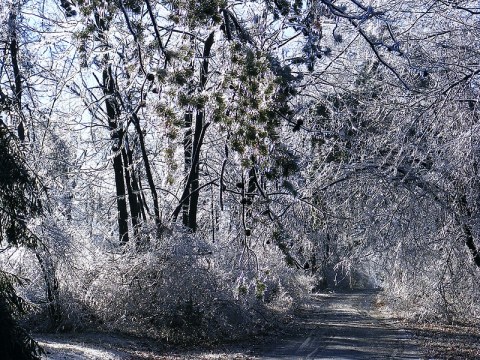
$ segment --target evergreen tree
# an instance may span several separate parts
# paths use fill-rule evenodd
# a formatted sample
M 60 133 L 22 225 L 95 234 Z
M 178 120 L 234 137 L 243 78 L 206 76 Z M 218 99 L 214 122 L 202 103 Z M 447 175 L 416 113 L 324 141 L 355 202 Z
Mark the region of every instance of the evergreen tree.
M 2 122 L 0 126 L 0 243 L 3 248 L 26 246 L 32 248 L 36 247 L 37 239 L 27 228 L 27 220 L 29 216 L 38 215 L 41 211 L 41 205 L 37 196 L 35 180 L 29 172 L 18 148 L 18 142 L 16 138 Z M 0 353 L 2 359 L 7 360 L 39 359 L 42 352 L 40 347 L 18 323 L 15 317 L 25 313 L 28 307 L 24 299 L 17 295 L 14 285 L 22 285 L 22 280 L 12 275 L 0 270 Z

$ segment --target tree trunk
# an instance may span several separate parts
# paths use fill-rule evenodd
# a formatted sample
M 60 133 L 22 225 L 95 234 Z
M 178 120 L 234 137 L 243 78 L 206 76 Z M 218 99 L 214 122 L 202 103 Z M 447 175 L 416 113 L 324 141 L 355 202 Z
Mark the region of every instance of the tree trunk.
M 126 152 L 130 171 L 130 175 L 132 183 L 132 188 L 134 196 L 136 203 L 138 206 L 138 210 L 142 215 L 143 221 L 144 219 L 145 222 L 146 218 L 144 207 L 144 203 L 143 199 L 141 195 L 141 190 L 140 186 L 139 181 L 135 173 L 135 169 L 133 165 L 133 152 L 132 150 L 129 146 Z
M 142 158 L 145 168 L 147 179 L 151 193 L 153 202 L 154 210 L 155 223 L 157 228 L 157 236 L 159 236 L 161 228 L 160 215 L 158 199 L 158 196 L 155 185 L 145 145 L 144 136 L 142 131 L 140 125 L 139 119 L 135 112 L 132 115 L 132 119 L 139 139 Z
M 186 184 L 179 203 L 173 212 L 171 217 L 173 222 L 176 221 L 184 203 L 187 198 L 191 197 L 193 192 L 189 191 L 192 181 L 195 175 L 195 164 L 199 162 L 199 150 L 193 153 L 192 166 L 190 172 L 187 178 Z M 203 127 L 200 135 L 199 144 L 202 144 L 207 129 L 210 123 L 206 123 Z M 198 193 L 198 187 L 197 190 Z
M 125 243 L 129 241 L 128 228 L 128 213 L 126 199 L 126 195 L 124 179 L 123 168 L 121 145 L 123 140 L 123 131 L 118 125 L 118 120 L 119 110 L 118 105 L 114 98 L 115 94 L 115 84 L 112 73 L 111 66 L 107 66 L 103 72 L 103 90 L 106 97 L 106 112 L 107 112 L 109 128 L 111 132 L 111 138 L 113 141 L 112 150 L 114 153 L 113 164 L 115 179 L 118 217 L 119 237 L 120 243 Z
M 134 238 L 137 239 L 138 235 L 138 230 L 140 210 L 140 205 L 136 194 L 133 189 L 135 181 L 136 181 L 135 176 L 133 169 L 133 165 L 131 161 L 131 155 L 129 158 L 128 153 L 130 151 L 128 143 L 128 138 L 125 134 L 124 141 L 124 146 L 122 149 L 122 153 L 123 163 L 127 165 L 125 169 L 125 181 L 127 189 L 129 206 L 130 210 L 131 217 L 131 221 Z
M 45 283 L 46 296 L 48 305 L 48 312 L 50 319 L 51 324 L 51 328 L 54 329 L 60 324 L 61 318 L 61 314 L 58 301 L 59 297 L 59 285 L 56 276 L 54 267 L 51 261 L 51 259 L 47 258 L 48 254 L 45 257 L 36 250 L 35 254 L 41 268 Z
M 193 151 L 195 160 L 192 164 L 192 168 L 191 189 L 189 206 L 188 215 L 188 227 L 195 233 L 197 226 L 197 214 L 198 210 L 199 190 L 198 192 L 199 184 L 199 155 L 200 151 L 203 126 L 204 118 L 203 111 L 197 109 L 195 129 L 193 143 Z
M 190 125 L 190 131 L 186 130 L 185 134 L 184 145 L 186 149 L 185 156 L 186 161 L 188 156 L 193 157 L 193 161 L 186 162 L 185 165 L 190 165 L 190 176 L 185 186 L 185 190 L 182 197 L 183 217 L 183 223 L 189 227 L 195 233 L 197 226 L 197 219 L 199 196 L 199 157 L 200 149 L 202 145 L 205 127 L 204 126 L 204 108 L 196 108 L 195 127 L 193 137 L 193 143 L 190 139 L 191 133 L 192 113 L 186 113 L 185 126 Z M 203 58 L 202 65 L 200 69 L 200 90 L 203 91 L 207 81 L 209 61 L 209 57 L 214 40 L 214 32 L 211 32 L 205 43 L 203 53 Z M 186 150 L 190 142 L 191 150 Z
M 463 216 L 460 219 L 462 230 L 465 237 L 465 243 L 471 254 L 476 265 L 476 266 L 480 268 L 480 253 L 476 245 L 471 225 L 470 226 L 469 221 L 472 217 L 472 213 L 468 205 L 467 199 L 465 195 L 466 194 L 462 194 L 459 201 L 460 207 L 461 212 Z
M 189 109 L 185 115 L 185 120 L 184 125 L 185 129 L 184 138 L 184 170 L 188 177 L 192 164 L 192 134 L 193 116 L 193 112 Z M 183 218 L 183 226 L 189 226 L 189 218 L 190 196 L 190 187 L 187 187 L 187 192 L 186 197 L 182 204 Z

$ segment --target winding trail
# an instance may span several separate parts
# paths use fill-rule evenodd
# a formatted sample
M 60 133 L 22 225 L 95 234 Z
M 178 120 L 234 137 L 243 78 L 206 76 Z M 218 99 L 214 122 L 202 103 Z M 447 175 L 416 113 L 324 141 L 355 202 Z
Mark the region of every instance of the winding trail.
M 296 312 L 282 333 L 255 340 L 254 346 L 250 343 L 237 344 L 212 350 L 168 350 L 157 343 L 115 335 L 104 334 L 52 335 L 42 335 L 38 338 L 49 354 L 45 359 L 106 360 L 161 359 L 308 359 L 424 359 L 412 335 L 401 328 L 393 320 L 382 317 L 374 306 L 376 291 L 356 291 L 337 293 L 312 295 L 311 300 L 307 305 Z

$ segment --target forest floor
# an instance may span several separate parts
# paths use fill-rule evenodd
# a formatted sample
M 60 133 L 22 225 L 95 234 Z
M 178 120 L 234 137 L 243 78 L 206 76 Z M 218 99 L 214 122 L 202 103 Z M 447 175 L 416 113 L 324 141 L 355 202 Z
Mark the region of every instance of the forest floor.
M 253 339 L 249 341 L 218 346 L 213 348 L 198 348 L 192 349 L 168 346 L 152 340 L 141 339 L 115 334 L 99 333 L 53 334 L 39 334 L 35 336 L 47 352 L 45 359 L 56 360 L 100 360 L 215 359 L 404 359 L 471 359 L 480 358 L 480 330 L 476 328 L 468 328 L 457 326 L 422 326 L 405 323 L 390 316 L 376 306 L 376 292 L 368 291 L 356 291 L 313 295 L 309 303 L 294 313 L 286 322 L 283 331 Z

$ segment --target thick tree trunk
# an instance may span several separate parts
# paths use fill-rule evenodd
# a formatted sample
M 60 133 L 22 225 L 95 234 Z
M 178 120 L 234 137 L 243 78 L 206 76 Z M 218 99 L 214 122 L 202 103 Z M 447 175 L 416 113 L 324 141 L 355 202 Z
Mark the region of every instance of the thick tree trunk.
M 248 182 L 247 191 L 245 195 L 246 205 L 245 203 L 246 213 L 246 217 L 251 219 L 252 215 L 252 203 L 253 203 L 256 190 L 256 186 L 257 182 L 255 167 L 253 166 L 249 169 L 248 176 Z
M 12 65 L 14 76 L 14 84 L 13 88 L 14 92 L 14 97 L 20 110 L 21 109 L 22 85 L 21 79 L 21 75 L 18 63 L 18 45 L 15 32 L 13 32 L 12 39 L 10 43 L 10 52 Z M 14 21 L 16 16 L 11 14 L 10 17 L 10 21 Z
M 142 214 L 143 219 L 145 222 L 146 218 L 144 207 L 144 203 L 143 199 L 141 195 L 141 191 L 139 181 L 135 173 L 135 169 L 133 165 L 133 152 L 130 146 L 127 150 L 127 156 L 130 172 L 131 181 L 133 194 L 134 194 L 134 198 L 138 207 L 138 211 Z M 138 217 L 139 221 L 141 219 Z
M 199 162 L 199 151 L 195 151 L 193 155 L 192 164 L 182 195 L 179 203 L 173 212 L 171 217 L 173 222 L 176 221 L 181 210 L 183 204 L 187 198 L 191 197 L 193 192 L 189 191 L 192 181 L 195 176 L 195 164 Z M 203 127 L 200 135 L 199 144 L 202 144 L 207 129 L 210 123 L 206 123 Z M 197 191 L 199 190 L 197 187 Z
M 190 198 L 188 216 L 188 227 L 195 233 L 197 226 L 198 200 L 199 202 L 199 156 L 201 144 L 203 127 L 204 120 L 204 116 L 203 111 L 197 109 L 196 119 L 195 130 L 193 142 L 193 150 L 195 162 L 192 163 L 191 191 Z
M 10 12 L 9 21 L 11 27 L 10 32 L 11 32 L 10 49 L 10 60 L 12 61 L 12 65 L 14 80 L 14 85 L 12 86 L 14 94 L 14 98 L 18 106 L 18 110 L 20 111 L 22 106 L 22 91 L 23 93 L 22 84 L 22 76 L 20 72 L 20 68 L 18 65 L 18 51 L 17 32 L 15 28 L 15 24 L 17 16 L 14 12 Z
M 122 153 L 123 163 L 127 165 L 125 169 L 125 180 L 127 189 L 129 206 L 130 210 L 131 217 L 131 221 L 133 233 L 136 240 L 138 236 L 138 230 L 140 211 L 140 205 L 138 200 L 137 195 L 134 190 L 135 176 L 133 169 L 133 165 L 131 161 L 131 155 L 129 160 L 128 154 L 129 150 L 128 145 L 128 139 L 125 135 L 124 140 L 125 145 L 122 149 Z
M 17 34 L 15 26 L 16 19 L 16 15 L 13 11 L 9 16 L 9 21 L 11 25 L 11 40 L 9 46 L 10 52 L 10 56 L 14 78 L 14 85 L 13 83 L 12 88 L 14 95 L 14 101 L 18 109 L 18 113 L 21 114 L 22 106 L 22 92 L 23 94 L 22 77 L 19 65 L 18 52 L 19 48 L 18 47 Z M 18 134 L 19 139 L 23 142 L 25 139 L 25 126 L 23 122 L 23 117 L 20 117 L 19 123 L 17 128 Z
M 459 201 L 461 212 L 463 216 L 460 219 L 462 229 L 465 239 L 465 243 L 471 254 L 476 265 L 476 266 L 480 268 L 480 253 L 475 243 L 474 235 L 471 226 L 468 222 L 472 217 L 472 213 L 468 205 L 467 199 L 464 194 L 460 197 Z
M 465 239 L 465 243 L 471 253 L 476 266 L 480 268 L 480 253 L 477 247 L 476 247 L 471 227 L 467 224 L 463 224 L 462 229 L 464 233 Z
M 114 153 L 113 164 L 115 179 L 119 234 L 119 239 L 121 243 L 125 243 L 129 241 L 128 228 L 128 214 L 124 179 L 122 155 L 121 145 L 123 140 L 123 130 L 118 125 L 118 118 L 119 112 L 118 105 L 114 99 L 115 93 L 115 84 L 110 65 L 103 70 L 103 91 L 107 98 L 106 101 L 106 112 L 107 112 L 109 128 L 111 132 L 111 137 L 113 142 L 112 149 Z
M 59 306 L 59 286 L 58 281 L 56 277 L 55 270 L 51 260 L 43 256 L 37 251 L 35 254 L 41 268 L 45 283 L 46 296 L 47 300 L 48 308 L 48 312 L 50 319 L 51 324 L 51 328 L 54 329 L 60 324 L 61 318 L 61 314 Z
M 184 169 L 188 177 L 192 164 L 192 134 L 193 116 L 193 112 L 189 109 L 185 115 L 184 128 L 185 128 L 184 139 Z M 189 218 L 190 196 L 190 187 L 187 187 L 187 192 L 186 197 L 182 204 L 183 220 L 183 226 L 189 226 Z
M 116 192 L 116 196 L 118 215 L 119 237 L 120 242 L 125 243 L 129 242 L 128 227 L 128 214 L 126 198 L 126 194 L 124 180 L 123 168 L 123 164 L 121 156 L 121 152 L 116 144 L 112 148 L 113 152 L 117 155 L 114 155 L 113 164 L 115 178 Z

